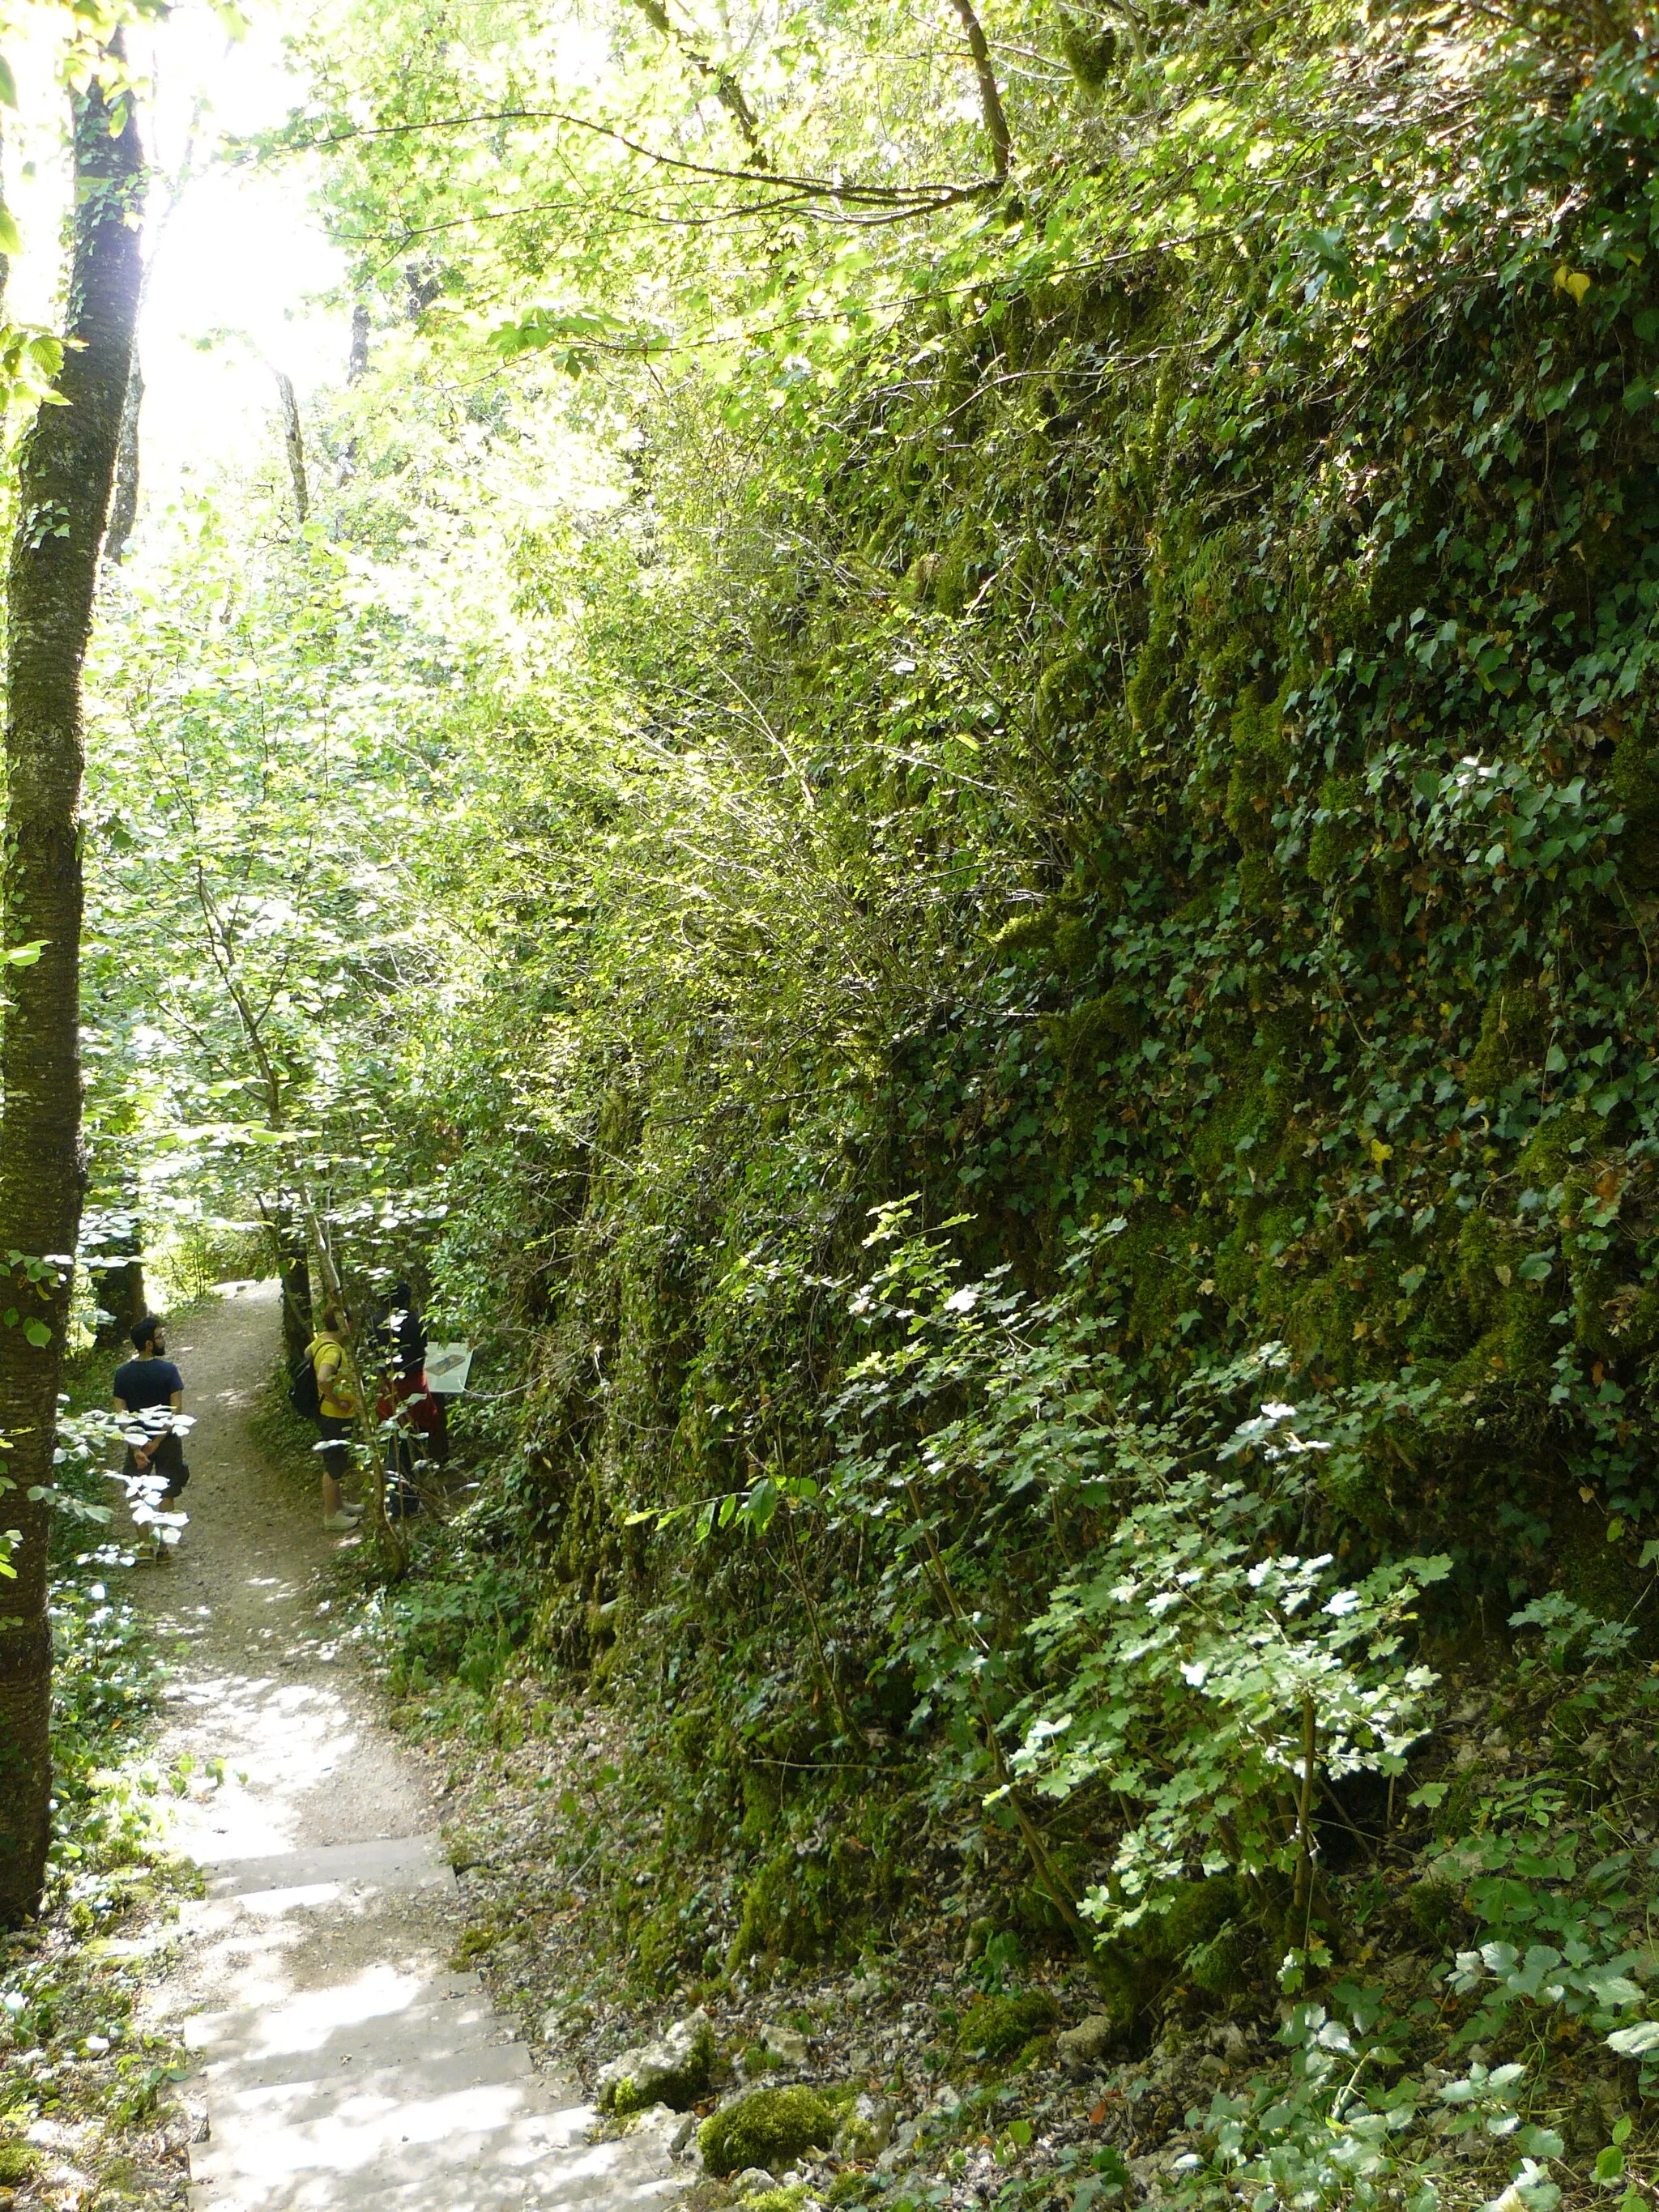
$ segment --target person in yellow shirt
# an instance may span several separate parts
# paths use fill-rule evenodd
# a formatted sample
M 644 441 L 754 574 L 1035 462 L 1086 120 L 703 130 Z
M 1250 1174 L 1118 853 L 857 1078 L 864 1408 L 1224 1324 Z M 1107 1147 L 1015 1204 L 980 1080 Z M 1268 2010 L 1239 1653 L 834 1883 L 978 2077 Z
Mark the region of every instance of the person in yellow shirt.
M 351 1462 L 348 1442 L 360 1401 L 360 1388 L 349 1351 L 348 1319 L 339 1305 L 330 1304 L 323 1311 L 320 1324 L 307 1349 L 317 1380 L 321 1433 L 323 1527 L 330 1531 L 346 1532 L 356 1529 L 363 1509 L 345 1500 L 342 1485 Z

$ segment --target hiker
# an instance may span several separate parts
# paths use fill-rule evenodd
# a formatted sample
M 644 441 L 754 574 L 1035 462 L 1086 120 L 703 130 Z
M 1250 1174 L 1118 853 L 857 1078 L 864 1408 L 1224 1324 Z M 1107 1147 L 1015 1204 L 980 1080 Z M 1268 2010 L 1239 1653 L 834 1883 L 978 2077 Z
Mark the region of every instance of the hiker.
M 428 1333 L 406 1279 L 393 1284 L 386 1304 L 377 1312 L 369 1338 L 387 1370 L 386 1382 L 375 1408 L 386 1439 L 387 1510 L 392 1518 L 403 1518 L 421 1510 L 421 1497 L 415 1479 L 417 1461 L 438 1466 L 447 1457 L 447 1439 L 443 1402 L 428 1389 L 425 1373 Z
M 351 1462 L 348 1442 L 359 1403 L 357 1382 L 348 1344 L 349 1322 L 340 1305 L 331 1302 L 324 1310 L 319 1325 L 306 1351 L 316 1378 L 321 1434 L 323 1527 L 330 1531 L 348 1532 L 356 1528 L 363 1509 L 345 1500 L 342 1485 Z
M 378 1312 L 370 1329 L 370 1339 L 377 1353 L 391 1367 L 399 1382 L 417 1383 L 423 1372 L 428 1341 L 426 1328 L 415 1305 L 412 1290 L 405 1279 L 393 1284 L 386 1305 Z
M 124 1473 L 128 1480 L 159 1474 L 164 1480 L 158 1504 L 152 1503 L 152 1510 L 168 1512 L 190 1479 L 180 1435 L 173 1418 L 183 1412 L 183 1382 L 179 1368 L 166 1357 L 165 1325 L 158 1316 L 147 1313 L 130 1332 L 136 1355 L 117 1369 L 112 1383 L 113 1402 L 118 1413 L 132 1418 L 123 1431 L 126 1447 Z M 155 1557 L 165 1556 L 166 1539 L 158 1530 L 155 1535 Z

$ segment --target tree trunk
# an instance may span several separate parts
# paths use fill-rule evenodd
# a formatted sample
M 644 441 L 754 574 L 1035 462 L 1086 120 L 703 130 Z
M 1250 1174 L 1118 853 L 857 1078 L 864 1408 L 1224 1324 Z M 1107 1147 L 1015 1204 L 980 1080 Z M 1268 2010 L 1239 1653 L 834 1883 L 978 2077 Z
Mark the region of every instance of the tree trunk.
M 283 372 L 276 372 L 283 427 L 284 442 L 295 495 L 297 520 L 303 525 L 308 515 L 309 501 L 301 425 L 295 392 L 290 379 Z
M 115 1246 L 118 1253 L 124 1247 L 126 1255 L 124 1261 L 106 1252 L 105 1263 L 97 1273 L 94 1288 L 99 1306 L 110 1316 L 94 1332 L 98 1347 L 131 1349 L 131 1330 L 147 1312 L 143 1253 L 143 1227 L 139 1207 L 139 1187 L 137 1174 L 129 1164 L 118 1170 L 113 1206 L 107 1210 L 125 1214 L 129 1224 L 125 1236 Z
M 354 306 L 347 373 L 347 383 L 354 384 L 368 373 L 369 362 L 370 313 L 367 301 L 359 300 Z
M 284 1363 L 291 1370 L 303 1356 L 315 1332 L 309 1260 L 304 1227 L 290 1209 L 264 1207 L 272 1240 L 282 1292 L 282 1320 Z
M 141 150 L 129 95 L 115 115 L 95 82 L 74 100 L 76 216 L 60 405 L 42 406 L 22 446 L 8 587 L 7 799 L 3 877 L 5 946 L 42 945 L 34 964 L 9 966 L 0 1066 L 0 1253 L 20 1253 L 0 1291 L 0 1429 L 8 1443 L 3 1520 L 21 1535 L 0 1613 L 0 1924 L 16 1924 L 39 1905 L 49 1840 L 51 1644 L 46 1607 L 48 1504 L 30 1492 L 51 1481 L 56 1407 L 83 1182 L 78 1041 L 78 957 L 83 886 L 78 837 L 82 755 L 81 676 L 130 370 L 140 271 Z
M 988 42 L 971 0 L 952 0 L 965 33 L 979 89 L 982 121 L 991 149 L 994 176 L 1000 183 L 1007 178 L 1012 154 L 1012 135 L 1001 99 Z
M 139 421 L 144 386 L 137 355 L 133 355 L 119 429 L 113 490 L 103 557 L 113 566 L 121 562 L 137 517 L 139 488 Z

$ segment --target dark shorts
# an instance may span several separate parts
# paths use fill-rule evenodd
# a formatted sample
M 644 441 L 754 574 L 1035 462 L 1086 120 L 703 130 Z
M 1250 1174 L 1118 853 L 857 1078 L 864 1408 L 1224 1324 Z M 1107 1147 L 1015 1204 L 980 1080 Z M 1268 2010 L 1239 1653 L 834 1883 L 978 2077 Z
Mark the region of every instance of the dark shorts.
M 181 1439 L 175 1433 L 166 1433 L 161 1438 L 146 1470 L 140 1469 L 131 1446 L 127 1446 L 125 1467 L 126 1476 L 134 1477 L 146 1472 L 162 1474 L 167 1483 L 161 1502 L 166 1506 L 183 1491 L 190 1479 L 190 1470 L 185 1461 Z
M 350 1418 L 321 1415 L 319 1423 L 325 1448 L 321 1454 L 325 1472 L 337 1482 L 343 1482 L 349 1469 L 351 1455 L 349 1448 L 349 1441 L 354 1431 Z

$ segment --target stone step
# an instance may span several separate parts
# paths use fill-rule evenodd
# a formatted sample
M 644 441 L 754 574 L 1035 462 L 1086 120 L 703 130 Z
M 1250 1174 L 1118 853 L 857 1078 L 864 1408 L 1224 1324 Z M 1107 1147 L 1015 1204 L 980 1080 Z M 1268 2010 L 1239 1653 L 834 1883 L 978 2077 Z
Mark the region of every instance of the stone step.
M 343 2061 L 362 2067 L 422 2063 L 514 2043 L 473 1974 L 445 1975 L 428 1982 L 387 1967 L 375 1967 L 347 1985 L 302 1993 L 271 2008 L 194 2016 L 185 2023 L 185 2040 L 204 2083 L 241 2085 L 305 2081 L 331 2075 Z
M 477 1976 L 398 1968 L 383 1959 L 327 1987 L 293 1988 L 269 2004 L 194 2016 L 185 2030 L 208 2114 L 209 2136 L 191 2149 L 193 2212 L 655 2212 L 680 2193 L 661 2142 L 649 2136 L 590 2144 L 592 2111 L 576 2086 L 537 2077 L 527 2051 L 495 2016 Z M 209 1895 L 258 1916 L 305 1915 L 316 1924 L 295 1955 L 326 1962 L 334 1918 L 356 1929 L 378 1917 L 375 1900 L 453 1890 L 455 1880 L 435 1838 L 425 1836 L 222 1862 L 209 1868 Z
M 422 2163 L 416 2170 L 385 2165 L 365 2168 L 345 2185 L 333 2173 L 319 2172 L 283 2181 L 278 2187 L 224 2191 L 215 2185 L 193 2185 L 190 2192 L 191 2212 L 657 2212 L 682 2193 L 684 2184 L 675 2179 L 629 2172 L 595 2176 L 564 2187 L 556 2175 L 503 2172 L 487 2155 L 471 2167 L 451 2163 L 435 2178 Z
M 455 1891 L 455 1875 L 443 1854 L 441 1838 L 430 1835 L 313 1848 L 252 1859 L 222 1861 L 207 1867 L 207 1895 L 216 1899 L 236 1899 L 251 1906 L 269 1910 L 280 1900 L 314 1905 L 340 1896 L 385 1892 L 404 1894 L 429 1890 Z
M 212 2142 L 228 2147 L 264 2134 L 274 2126 L 287 2130 L 344 2115 L 356 2125 L 365 2119 L 455 2093 L 517 2082 L 534 2075 L 530 2054 L 524 2045 L 503 2041 L 457 2052 L 429 2055 L 414 2048 L 374 2064 L 340 2053 L 327 2073 L 319 2072 L 316 2058 L 277 2060 L 268 2064 L 244 2062 L 204 2072 L 210 2091 Z
M 359 2212 L 371 2203 L 388 2212 L 400 2200 L 461 2212 L 468 2206 L 587 2206 L 611 2197 L 644 2204 L 661 2191 L 662 2164 L 628 2142 L 589 2145 L 581 2141 L 592 2112 L 582 2105 L 550 2113 L 537 2111 L 532 2080 L 447 2089 L 407 2079 L 391 2089 L 331 2082 L 244 2093 L 230 2109 L 222 2094 L 210 2100 L 212 2137 L 191 2151 L 194 2202 L 203 2212 Z

